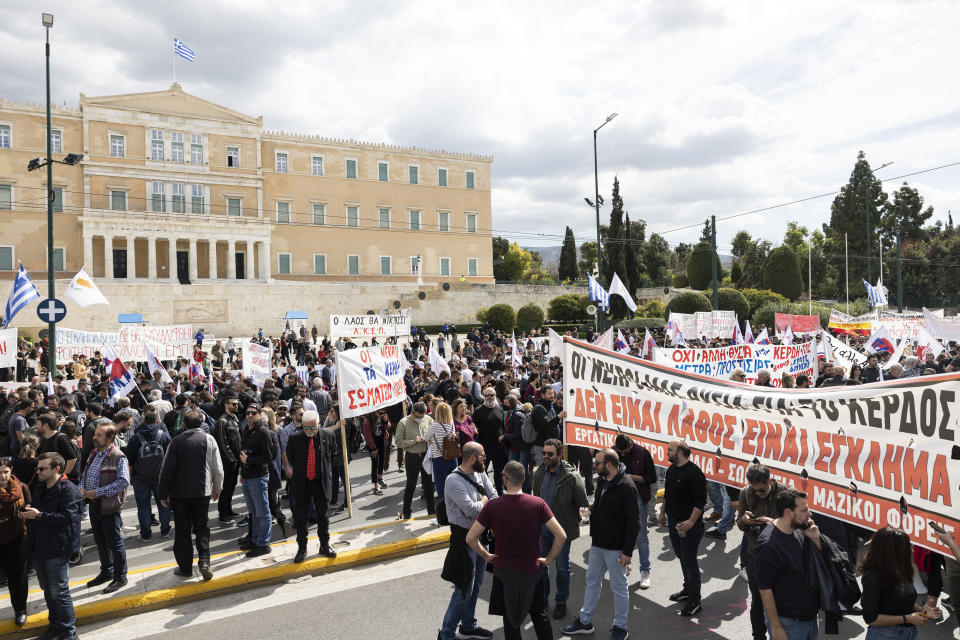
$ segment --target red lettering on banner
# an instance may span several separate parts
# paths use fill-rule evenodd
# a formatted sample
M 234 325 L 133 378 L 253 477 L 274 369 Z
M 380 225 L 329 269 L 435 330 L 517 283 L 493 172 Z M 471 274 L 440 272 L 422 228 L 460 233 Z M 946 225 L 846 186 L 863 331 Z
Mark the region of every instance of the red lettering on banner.
M 615 425 L 625 426 L 623 411 L 623 407 L 621 403 L 623 399 L 622 396 L 611 394 L 611 410 L 612 420 Z
M 879 486 L 884 486 L 882 477 L 880 472 L 881 452 L 879 443 L 871 440 L 869 453 L 863 467 L 863 475 L 864 481 L 870 484 L 876 484 Z
M 797 430 L 792 428 L 787 430 L 784 436 L 783 451 L 781 459 L 782 462 L 788 462 L 794 464 L 801 464 L 797 441 Z
M 744 421 L 745 423 L 745 430 L 742 448 L 746 455 L 756 455 L 757 452 L 755 440 L 757 436 L 757 421 L 753 419 L 748 419 Z
M 926 496 L 928 491 L 928 481 L 926 470 L 929 454 L 925 451 L 920 451 L 917 457 L 916 465 L 914 462 L 914 450 L 910 449 L 904 450 L 903 465 L 903 492 L 907 495 L 911 495 L 914 489 L 922 497 Z
M 934 460 L 933 475 L 933 481 L 930 494 L 927 499 L 933 502 L 941 502 L 946 506 L 951 506 L 950 490 L 948 484 L 948 477 L 946 467 L 946 457 L 941 454 L 937 454 Z
M 844 475 L 857 481 L 863 481 L 864 475 L 861 469 L 859 461 L 864 443 L 863 440 L 856 438 L 847 438 L 846 442 L 848 449 L 844 465 Z
M 656 423 L 651 413 L 651 401 L 648 400 L 643 403 L 643 412 L 642 429 L 653 432 L 660 433 L 659 417 L 660 403 L 656 403 L 655 411 L 656 419 Z
M 707 442 L 707 430 L 711 423 L 711 415 L 705 411 L 700 411 L 695 424 L 694 425 L 694 434 L 698 442 L 703 443 Z
M 882 463 L 883 467 L 883 482 L 886 487 L 898 493 L 901 493 L 901 480 L 900 475 L 902 467 L 903 447 L 899 445 L 886 444 L 886 454 L 883 459 Z
M 577 417 L 588 417 L 586 414 L 586 409 L 583 397 L 583 393 L 581 389 L 576 389 L 575 397 L 574 410 L 574 415 Z

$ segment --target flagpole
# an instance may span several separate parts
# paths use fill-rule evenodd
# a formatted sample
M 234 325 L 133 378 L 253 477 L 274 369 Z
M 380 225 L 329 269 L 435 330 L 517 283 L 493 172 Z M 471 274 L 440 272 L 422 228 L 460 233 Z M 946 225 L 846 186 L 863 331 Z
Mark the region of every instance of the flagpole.
M 846 312 L 849 316 L 849 265 L 848 250 L 847 233 L 845 233 L 845 264 L 846 296 Z
M 808 310 L 808 314 L 812 314 L 812 245 L 808 243 L 808 291 L 809 299 Z
M 173 54 L 173 82 L 175 85 L 176 81 L 176 52 L 174 49 Z

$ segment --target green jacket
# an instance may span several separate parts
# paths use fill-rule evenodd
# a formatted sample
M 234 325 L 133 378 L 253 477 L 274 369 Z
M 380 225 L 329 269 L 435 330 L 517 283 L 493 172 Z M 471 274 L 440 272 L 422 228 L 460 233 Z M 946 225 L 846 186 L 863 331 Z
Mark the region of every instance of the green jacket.
M 394 435 L 395 444 L 407 453 L 421 454 L 426 453 L 428 444 L 426 441 L 414 444 L 415 437 L 425 437 L 427 430 L 433 422 L 431 416 L 425 416 L 422 421 L 418 425 L 412 415 L 408 415 L 398 422 Z
M 553 512 L 559 523 L 563 528 L 569 542 L 578 538 L 580 534 L 580 508 L 589 506 L 584 484 L 584 480 L 574 466 L 562 459 L 559 466 Z M 533 473 L 533 495 L 540 497 L 540 490 L 547 468 L 545 464 L 540 464 Z

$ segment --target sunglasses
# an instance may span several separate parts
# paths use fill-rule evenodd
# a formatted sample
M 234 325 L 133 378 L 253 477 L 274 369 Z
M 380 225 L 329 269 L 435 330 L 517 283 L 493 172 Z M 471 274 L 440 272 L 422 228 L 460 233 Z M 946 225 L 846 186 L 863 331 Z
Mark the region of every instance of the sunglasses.
M 259 414 L 259 411 L 248 411 L 247 410 L 246 415 L 255 415 Z
M 48 466 L 39 466 L 38 464 L 37 469 L 39 471 L 44 471 L 52 469 L 52 467 Z
M 542 457 L 547 458 L 551 458 L 556 456 L 558 454 L 553 453 L 549 453 L 545 451 L 543 452 L 542 453 Z

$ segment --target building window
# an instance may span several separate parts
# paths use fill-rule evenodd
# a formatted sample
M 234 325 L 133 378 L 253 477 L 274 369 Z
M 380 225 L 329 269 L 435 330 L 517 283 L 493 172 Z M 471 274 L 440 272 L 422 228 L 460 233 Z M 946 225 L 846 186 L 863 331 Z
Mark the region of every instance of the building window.
M 4 185 L 0 184 L 0 210 L 12 210 L 12 185 Z
M 164 161 L 164 144 L 163 131 L 155 128 L 151 133 L 151 160 L 156 161 Z
M 53 264 L 55 272 L 65 271 L 65 249 L 62 247 L 55 247 L 53 251 Z
M 154 182 L 152 192 L 152 210 L 155 212 L 165 212 L 165 184 L 161 182 Z
M 471 171 L 466 171 L 466 189 L 475 189 L 475 172 Z
M 127 192 L 120 190 L 112 190 L 110 193 L 110 209 L 116 211 L 127 211 Z
M 288 155 L 285 153 L 276 153 L 276 165 L 275 163 L 277 173 L 288 173 Z
M 239 147 L 229 146 L 226 149 L 227 167 L 240 167 L 240 156 Z
M 63 212 L 63 188 L 58 188 L 56 187 L 52 189 L 54 195 L 53 204 L 53 212 Z
M 388 256 L 380 256 L 380 275 L 391 275 L 392 271 L 392 258 Z
M 359 255 L 347 255 L 348 267 L 348 274 L 353 275 L 359 275 Z
M 451 259 L 448 257 L 441 257 L 440 260 L 440 276 L 450 276 L 450 265 Z
M 449 223 L 449 212 L 438 212 L 438 226 L 437 224 L 438 231 L 444 232 L 448 232 L 450 230 Z
M 191 134 L 191 164 L 203 164 L 203 151 L 202 134 Z
M 386 162 L 378 162 L 378 171 L 379 181 L 384 182 L 388 182 L 389 167 Z
M 14 269 L 14 255 L 12 246 L 0 246 L 0 270 L 9 271 Z
M 242 215 L 242 202 L 240 198 L 227 198 L 227 216 L 233 216 L 238 217 Z
M 313 225 L 326 225 L 325 214 L 325 204 L 313 204 Z
M 410 275 L 417 275 L 417 272 L 419 261 L 417 256 L 410 256 Z
M 185 185 L 182 183 L 173 183 L 172 188 L 172 211 L 175 213 L 185 213 Z
M 311 161 L 311 169 L 312 175 L 317 176 L 323 176 L 323 156 L 312 156 Z
M 409 226 L 410 230 L 419 231 L 421 227 L 420 220 L 420 210 L 409 210 Z
M 419 167 L 412 165 L 409 168 L 409 184 L 418 184 L 418 179 Z
M 317 275 L 326 275 L 326 255 L 314 254 L 314 273 Z
M 469 233 L 476 233 L 477 229 L 477 214 L 466 214 L 466 231 Z
M 183 132 L 171 132 L 171 161 L 180 163 L 184 162 L 184 153 Z
M 469 258 L 468 261 L 468 276 L 478 276 L 478 258 Z
M 287 275 L 291 273 L 291 254 L 287 253 L 278 253 L 278 274 L 282 274 Z
M 390 229 L 390 208 L 379 208 L 379 225 L 381 229 Z
M 204 214 L 204 185 L 194 184 L 191 189 L 191 212 L 195 214 Z
M 0 125 L 0 148 L 11 148 L 11 130 L 9 125 Z
M 125 157 L 125 137 L 121 135 L 110 134 L 110 153 L 111 157 L 121 158 Z
M 438 186 L 444 187 L 447 186 L 447 169 L 442 168 L 438 170 Z
M 62 153 L 62 130 L 56 129 L 51 129 L 50 131 L 51 153 Z
M 350 179 L 357 179 L 357 161 L 354 159 L 346 159 L 346 177 Z
M 277 222 L 282 223 L 290 223 L 290 202 L 277 202 Z
M 347 226 L 352 227 L 359 227 L 359 208 L 356 206 L 346 206 L 346 218 Z

